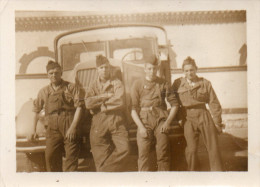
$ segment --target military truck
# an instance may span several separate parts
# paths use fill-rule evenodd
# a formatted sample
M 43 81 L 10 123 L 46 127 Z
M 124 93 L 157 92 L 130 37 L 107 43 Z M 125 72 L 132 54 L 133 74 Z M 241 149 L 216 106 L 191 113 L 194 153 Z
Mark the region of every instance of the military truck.
M 121 79 L 125 87 L 125 97 L 126 107 L 125 105 L 126 125 L 129 133 L 132 150 L 133 165 L 137 165 L 136 127 L 130 115 L 131 105 L 130 92 L 133 81 L 140 77 L 144 76 L 144 63 L 154 55 L 158 57 L 159 61 L 159 65 L 158 76 L 163 78 L 171 84 L 171 69 L 170 67 L 171 61 L 169 53 L 170 47 L 170 43 L 167 38 L 167 33 L 163 27 L 155 25 L 133 24 L 120 24 L 118 25 L 107 25 L 84 28 L 63 33 L 57 36 L 54 42 L 55 56 L 55 60 L 60 63 L 63 71 L 63 79 L 74 83 L 86 90 L 91 83 L 96 79 L 97 75 L 95 65 L 95 60 L 97 55 L 101 54 L 107 57 L 111 63 L 114 75 Z M 21 152 L 26 153 L 31 166 L 40 168 L 41 172 L 45 170 L 44 165 L 45 136 L 44 117 L 44 111 L 41 111 L 41 119 L 39 122 L 37 131 L 40 136 L 39 140 L 33 142 L 29 142 L 23 137 L 17 138 L 17 142 L 16 146 L 17 152 Z M 82 131 L 81 160 L 79 170 L 94 171 L 93 168 L 88 168 L 84 166 L 85 161 L 91 162 L 91 156 L 89 142 L 89 131 L 91 124 L 91 115 L 86 109 L 81 120 Z M 177 121 L 173 121 L 170 134 L 172 146 L 175 146 L 172 152 L 174 156 L 172 170 L 182 170 L 176 165 L 183 157 L 183 146 L 184 148 L 183 130 L 180 126 Z M 25 121 L 33 118 L 26 114 L 20 114 L 17 118 L 16 122 L 17 128 L 22 128 L 26 126 Z M 29 110 L 32 106 L 32 100 L 27 105 L 23 106 Z M 137 170 L 136 166 L 129 169 L 133 171 Z M 33 171 L 31 168 L 29 171 Z

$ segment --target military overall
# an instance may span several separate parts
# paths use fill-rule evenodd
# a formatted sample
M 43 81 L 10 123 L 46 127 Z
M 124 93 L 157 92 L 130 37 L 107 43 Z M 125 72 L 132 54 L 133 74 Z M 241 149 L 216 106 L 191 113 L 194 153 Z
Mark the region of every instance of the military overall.
M 45 109 L 47 124 L 48 125 L 46 135 L 46 149 L 45 154 L 47 171 L 53 171 L 58 172 L 62 171 L 62 157 L 65 148 L 65 155 L 66 159 L 65 162 L 64 171 L 76 171 L 78 166 L 79 144 L 79 135 L 75 140 L 71 142 L 66 138 L 65 138 L 67 130 L 68 130 L 73 120 L 75 109 L 74 109 L 73 97 L 70 93 L 66 93 L 62 90 L 59 90 L 49 94 L 46 100 Z
M 160 132 L 161 127 L 167 118 L 168 114 L 165 99 L 166 96 L 171 105 L 177 105 L 175 95 L 168 94 L 168 88 L 164 86 L 166 85 L 165 82 L 158 78 L 155 82 L 151 82 L 144 80 L 140 80 L 133 85 L 131 95 L 132 99 L 133 109 L 139 110 L 139 116 L 143 124 L 148 132 L 148 137 L 141 137 L 138 130 L 137 135 L 137 141 L 139 157 L 138 160 L 138 167 L 139 171 L 151 171 L 151 166 L 149 163 L 149 155 L 154 144 L 156 149 L 157 163 L 158 171 L 170 171 L 170 159 L 169 142 L 168 135 Z M 176 102 L 176 104 L 173 103 Z
M 116 172 L 125 170 L 126 158 L 127 154 L 128 156 L 129 150 L 128 133 L 124 125 L 125 122 L 122 111 L 112 111 L 108 112 L 101 112 L 93 116 L 91 129 L 90 134 L 91 151 L 93 155 L 95 163 L 96 169 L 97 171 L 110 172 Z
M 123 112 L 124 100 L 124 88 L 122 83 L 120 80 L 111 78 L 104 83 L 100 83 L 99 79 L 92 84 L 89 88 L 86 93 L 86 97 L 85 102 L 86 108 L 91 110 L 93 115 L 91 128 L 90 132 L 90 136 L 91 152 L 92 152 L 96 168 L 97 171 L 108 172 L 116 172 L 126 170 L 125 165 L 127 161 L 127 157 L 130 149 L 129 144 L 128 133 L 124 124 L 126 123 Z M 95 106 L 98 102 L 99 95 L 109 93 L 113 95 L 99 106 Z
M 188 166 L 188 170 L 193 171 L 199 170 L 198 147 L 200 134 L 207 149 L 209 157 L 210 167 L 212 171 L 222 171 L 222 164 L 221 157 L 218 144 L 218 136 L 216 128 L 214 123 L 221 123 L 221 107 L 216 95 L 212 87 L 210 82 L 202 78 L 198 78 L 194 86 L 190 86 L 185 78 L 181 78 L 176 80 L 173 84 L 173 89 L 177 92 L 180 103 L 182 106 L 185 119 L 184 128 L 184 134 L 187 144 L 185 152 Z M 211 113 L 206 109 L 206 104 L 209 104 L 210 109 Z

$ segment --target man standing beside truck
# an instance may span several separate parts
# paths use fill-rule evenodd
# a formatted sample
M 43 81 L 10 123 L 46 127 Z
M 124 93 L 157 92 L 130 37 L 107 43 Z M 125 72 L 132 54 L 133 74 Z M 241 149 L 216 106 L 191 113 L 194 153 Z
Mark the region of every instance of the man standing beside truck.
M 222 171 L 222 160 L 218 142 L 218 133 L 221 133 L 223 128 L 221 115 L 222 113 L 222 109 L 219 101 L 210 81 L 209 81 L 204 78 L 197 76 L 197 66 L 194 59 L 188 57 L 183 61 L 182 68 L 185 77 L 179 78 L 174 81 L 172 87 L 177 96 L 182 109 L 183 110 L 184 136 L 186 140 L 187 146 L 185 150 L 185 154 L 188 166 L 188 171 L 199 171 L 200 167 L 198 155 L 199 139 L 200 134 L 204 143 L 207 149 L 209 158 L 210 166 L 211 171 Z M 207 109 L 206 104 L 208 104 L 210 111 Z
M 137 136 L 138 154 L 139 152 L 138 163 L 138 171 L 151 171 L 151 166 L 149 163 L 149 154 L 154 141 L 156 142 L 156 150 L 158 171 L 170 171 L 170 158 L 168 132 L 170 129 L 170 125 L 172 121 L 176 114 L 178 107 L 178 102 L 173 92 L 171 92 L 169 83 L 164 80 L 164 79 L 157 77 L 158 63 L 158 59 L 155 57 L 150 60 L 151 61 L 146 61 L 144 68 L 145 78 L 142 78 L 134 83 L 131 90 L 132 108 L 131 114 L 134 121 L 138 127 Z M 168 114 L 165 98 L 167 98 L 167 100 L 171 106 L 170 113 Z
M 84 94 L 81 89 L 69 82 L 65 81 L 61 78 L 62 74 L 61 66 L 57 63 L 53 61 L 49 61 L 46 67 L 47 73 L 51 83 L 40 90 L 37 97 L 34 101 L 34 105 L 33 110 L 35 112 L 34 121 L 34 133 L 28 137 L 29 140 L 33 140 L 37 137 L 36 130 L 37 123 L 39 119 L 39 114 L 42 109 L 46 110 L 45 111 L 45 118 L 47 126 L 46 137 L 46 146 L 45 155 L 47 171 L 55 172 L 68 171 L 76 171 L 78 166 L 79 144 L 79 131 L 78 126 L 82 111 L 82 106 L 84 106 Z M 63 149 L 65 149 L 65 154 L 66 158 L 64 167 L 62 170 L 62 163 Z
M 92 152 L 97 172 L 98 171 L 108 172 L 115 171 L 121 171 L 125 169 L 124 165 L 127 156 L 129 152 L 129 146 L 128 133 L 124 125 L 125 121 L 124 116 L 124 97 L 125 93 L 124 91 L 124 87 L 121 81 L 114 76 L 112 76 L 111 66 L 107 58 L 101 55 L 96 57 L 96 64 L 98 77 L 96 81 L 89 87 L 86 93 L 85 104 L 86 108 L 89 109 L 93 116 L 92 120 L 92 124 L 90 132 L 90 136 L 91 152 Z

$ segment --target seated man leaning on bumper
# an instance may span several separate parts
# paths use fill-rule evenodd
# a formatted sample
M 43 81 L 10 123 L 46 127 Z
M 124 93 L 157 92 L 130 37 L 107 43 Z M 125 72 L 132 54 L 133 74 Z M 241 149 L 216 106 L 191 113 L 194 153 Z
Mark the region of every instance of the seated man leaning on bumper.
M 89 109 L 93 115 L 91 128 L 90 133 L 90 137 L 91 151 L 93 155 L 96 168 L 97 171 L 121 171 L 125 170 L 124 163 L 126 162 L 126 158 L 129 152 L 129 146 L 128 133 L 124 125 L 125 121 L 123 113 L 124 101 L 124 87 L 121 81 L 111 75 L 111 66 L 107 58 L 99 54 L 96 59 L 96 63 L 98 76 L 97 80 L 90 86 L 86 93 L 85 104 L 87 109 Z
M 136 81 L 133 85 L 131 90 L 132 108 L 132 117 L 138 127 L 137 136 L 138 154 L 139 152 L 138 165 L 138 171 L 150 171 L 151 167 L 149 164 L 149 155 L 153 141 L 157 141 L 156 142 L 157 166 L 159 171 L 170 171 L 170 159 L 169 144 L 168 135 L 167 135 L 171 122 L 175 116 L 178 108 L 178 102 L 173 92 L 170 91 L 170 85 L 165 80 L 160 78 L 156 76 L 158 67 L 158 61 L 155 56 L 151 61 L 147 61 L 144 68 L 145 74 L 145 78 Z M 168 115 L 165 99 L 166 97 L 171 106 L 170 114 Z

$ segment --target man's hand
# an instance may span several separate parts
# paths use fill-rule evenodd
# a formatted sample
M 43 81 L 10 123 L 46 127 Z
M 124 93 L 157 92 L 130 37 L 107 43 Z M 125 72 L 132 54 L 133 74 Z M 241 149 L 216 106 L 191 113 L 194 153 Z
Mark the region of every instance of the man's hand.
M 66 138 L 71 142 L 75 140 L 77 135 L 76 130 L 77 129 L 73 127 L 73 126 L 72 124 L 66 133 Z
M 90 110 L 90 114 L 93 115 L 95 114 L 93 110 Z
M 35 131 L 34 133 L 32 133 L 27 136 L 27 140 L 30 141 L 34 141 L 38 139 L 38 135 Z
M 182 119 L 178 121 L 179 126 L 182 128 L 184 128 L 184 119 L 183 121 Z
M 144 127 L 140 127 L 142 128 L 138 128 L 139 133 L 141 137 L 146 138 L 148 137 L 148 133 L 146 128 Z
M 169 132 L 170 128 L 170 122 L 166 120 L 162 125 L 161 128 L 161 133 L 163 133 L 167 134 Z

